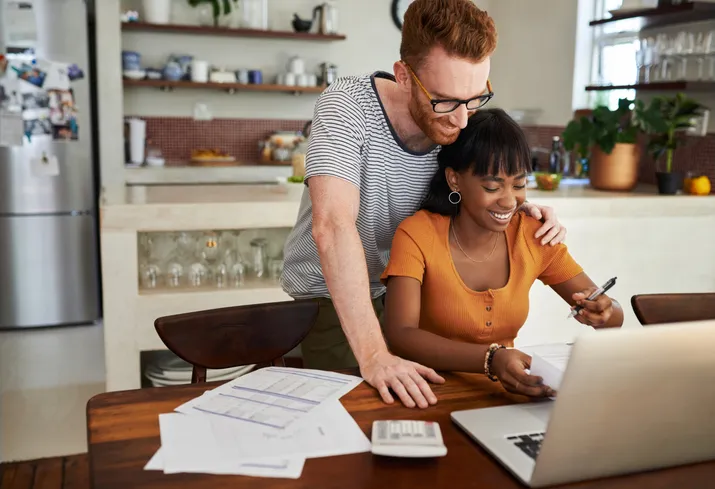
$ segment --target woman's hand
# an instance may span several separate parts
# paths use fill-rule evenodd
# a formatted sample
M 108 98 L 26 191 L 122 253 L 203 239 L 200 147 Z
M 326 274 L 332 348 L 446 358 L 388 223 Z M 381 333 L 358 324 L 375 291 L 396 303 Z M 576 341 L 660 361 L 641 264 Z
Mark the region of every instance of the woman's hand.
M 551 397 L 556 394 L 551 388 L 543 384 L 543 378 L 527 374 L 524 369 L 530 368 L 531 357 L 528 355 L 516 349 L 500 349 L 495 352 L 492 360 L 491 371 L 499 380 L 506 390 L 511 393 L 523 395 L 536 398 L 545 397 Z
M 572 298 L 576 303 L 584 308 L 575 317 L 580 323 L 595 327 L 602 326 L 608 322 L 613 313 L 613 300 L 604 294 L 601 295 L 594 300 L 587 300 L 587 297 L 591 295 L 596 289 L 595 287 L 573 294 Z

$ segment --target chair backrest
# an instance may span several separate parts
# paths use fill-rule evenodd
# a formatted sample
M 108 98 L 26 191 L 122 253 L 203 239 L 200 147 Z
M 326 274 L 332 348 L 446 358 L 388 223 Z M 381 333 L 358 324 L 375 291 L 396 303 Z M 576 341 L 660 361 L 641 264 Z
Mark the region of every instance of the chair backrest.
M 680 322 L 708 320 L 715 319 L 715 293 L 683 293 L 681 294 L 645 294 L 632 296 L 631 303 L 636 316 L 642 325 L 649 325 Z
M 206 369 L 219 369 L 254 364 L 284 365 L 283 356 L 297 346 L 308 333 L 316 320 L 319 309 L 317 301 L 306 299 L 285 302 L 231 307 L 200 311 L 161 317 L 154 322 L 157 333 L 167 348 L 179 357 L 193 365 L 192 383 L 206 382 Z

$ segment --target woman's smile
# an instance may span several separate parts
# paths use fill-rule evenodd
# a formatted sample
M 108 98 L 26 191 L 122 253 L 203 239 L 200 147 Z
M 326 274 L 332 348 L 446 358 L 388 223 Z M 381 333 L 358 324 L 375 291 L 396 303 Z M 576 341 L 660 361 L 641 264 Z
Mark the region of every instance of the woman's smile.
M 507 212 L 497 212 L 488 210 L 489 215 L 496 221 L 501 224 L 505 224 L 509 223 L 516 209 L 514 208 Z

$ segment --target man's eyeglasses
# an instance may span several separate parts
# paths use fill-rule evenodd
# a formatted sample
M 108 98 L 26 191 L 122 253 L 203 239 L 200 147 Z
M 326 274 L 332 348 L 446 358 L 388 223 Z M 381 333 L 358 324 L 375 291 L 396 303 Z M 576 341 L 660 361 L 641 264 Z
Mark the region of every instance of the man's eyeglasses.
M 439 113 L 449 113 L 457 109 L 460 105 L 464 104 L 468 110 L 475 110 L 485 105 L 494 95 L 492 88 L 491 82 L 487 79 L 487 93 L 478 96 L 468 100 L 452 99 L 434 99 L 423 85 L 413 70 L 407 63 L 403 61 L 417 84 L 425 94 L 429 100 L 434 112 Z

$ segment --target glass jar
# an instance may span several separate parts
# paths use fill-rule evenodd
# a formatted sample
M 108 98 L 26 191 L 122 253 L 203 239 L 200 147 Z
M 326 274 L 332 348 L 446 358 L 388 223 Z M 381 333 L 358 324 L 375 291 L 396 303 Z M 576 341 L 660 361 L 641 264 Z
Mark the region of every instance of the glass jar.
M 267 242 L 265 238 L 256 238 L 250 242 L 251 248 L 252 261 L 251 262 L 253 273 L 256 278 L 262 278 L 266 275 L 267 261 Z
M 241 9 L 241 27 L 247 29 L 268 30 L 268 9 L 267 0 L 242 0 Z

